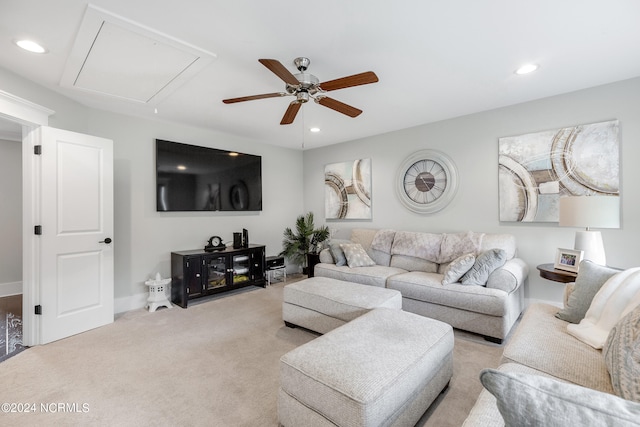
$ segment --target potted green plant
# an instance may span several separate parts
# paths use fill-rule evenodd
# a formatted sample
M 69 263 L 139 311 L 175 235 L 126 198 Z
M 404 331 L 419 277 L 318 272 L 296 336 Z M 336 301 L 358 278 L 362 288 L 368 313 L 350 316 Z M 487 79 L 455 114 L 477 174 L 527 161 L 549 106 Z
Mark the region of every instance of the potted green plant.
M 303 266 L 303 274 L 307 274 L 308 258 L 308 254 L 317 254 L 321 248 L 321 243 L 328 239 L 330 235 L 327 225 L 316 228 L 314 224 L 314 217 L 312 212 L 308 212 L 307 214 L 298 216 L 295 225 L 295 231 L 288 227 L 284 230 L 283 247 L 283 251 L 278 255 L 288 257 L 293 263 Z

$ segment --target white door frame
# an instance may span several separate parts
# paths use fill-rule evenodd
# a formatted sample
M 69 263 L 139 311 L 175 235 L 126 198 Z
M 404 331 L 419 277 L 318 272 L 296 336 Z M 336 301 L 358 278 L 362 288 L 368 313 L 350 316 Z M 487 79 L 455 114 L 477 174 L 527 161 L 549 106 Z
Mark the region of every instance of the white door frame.
M 23 292 L 23 344 L 27 346 L 40 344 L 39 324 L 33 309 L 39 300 L 39 252 L 38 241 L 35 237 L 34 228 L 40 219 L 39 196 L 39 167 L 37 167 L 38 157 L 33 154 L 34 147 L 33 130 L 42 125 L 48 125 L 49 117 L 56 112 L 0 90 L 0 117 L 22 125 L 22 167 L 23 219 L 22 223 L 23 231 L 23 276 L 22 280 Z

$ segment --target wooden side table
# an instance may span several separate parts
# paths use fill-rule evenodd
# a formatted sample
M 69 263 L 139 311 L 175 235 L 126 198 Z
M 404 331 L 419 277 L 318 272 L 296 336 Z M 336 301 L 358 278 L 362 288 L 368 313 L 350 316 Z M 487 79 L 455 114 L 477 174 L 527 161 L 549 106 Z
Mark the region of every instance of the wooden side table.
M 562 270 L 554 268 L 554 263 L 538 264 L 537 268 L 541 277 L 550 280 L 562 283 L 574 282 L 577 276 L 577 273 Z

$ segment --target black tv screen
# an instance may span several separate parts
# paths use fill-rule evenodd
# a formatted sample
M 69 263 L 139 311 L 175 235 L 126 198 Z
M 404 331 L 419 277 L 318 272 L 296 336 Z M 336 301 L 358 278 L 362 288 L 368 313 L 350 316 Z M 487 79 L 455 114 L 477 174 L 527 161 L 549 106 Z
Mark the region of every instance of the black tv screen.
M 261 156 L 186 144 L 156 139 L 156 159 L 157 211 L 262 211 Z

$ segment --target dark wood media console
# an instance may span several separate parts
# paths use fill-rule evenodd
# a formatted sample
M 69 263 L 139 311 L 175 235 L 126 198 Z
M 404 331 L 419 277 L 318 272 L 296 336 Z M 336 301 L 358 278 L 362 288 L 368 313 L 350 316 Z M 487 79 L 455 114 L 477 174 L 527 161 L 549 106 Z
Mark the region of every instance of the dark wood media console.
M 186 309 L 189 300 L 248 286 L 266 286 L 265 271 L 265 245 L 250 245 L 248 247 L 235 249 L 230 247 L 225 249 L 207 253 L 203 250 L 192 250 L 171 252 L 171 263 L 172 277 L 171 292 L 172 302 Z

